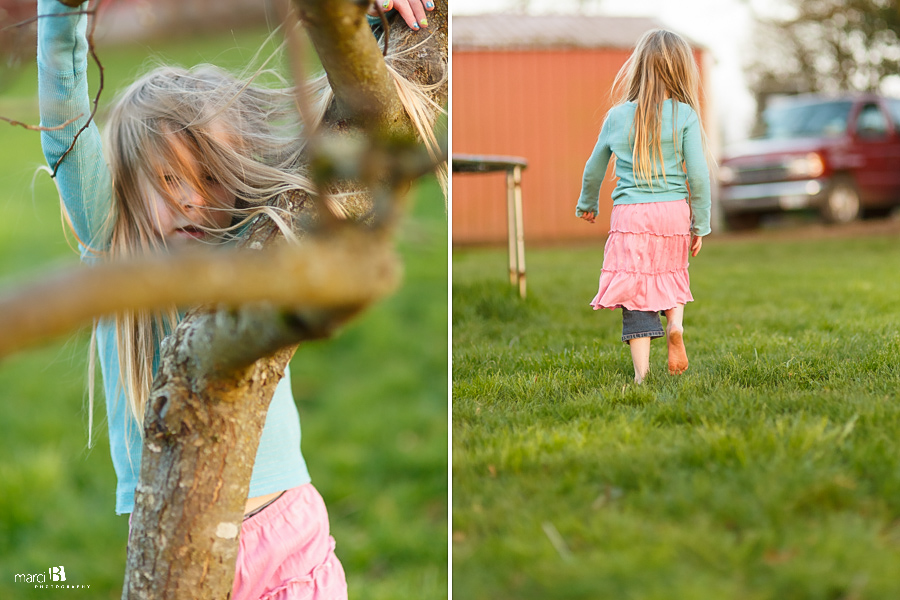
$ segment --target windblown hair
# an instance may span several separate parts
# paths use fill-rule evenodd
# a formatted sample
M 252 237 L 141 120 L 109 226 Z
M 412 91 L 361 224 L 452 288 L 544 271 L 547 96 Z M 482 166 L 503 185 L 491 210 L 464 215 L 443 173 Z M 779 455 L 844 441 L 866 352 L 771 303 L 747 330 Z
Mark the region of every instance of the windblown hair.
M 88 249 L 106 259 L 119 260 L 163 250 L 166 242 L 156 233 L 160 216 L 148 198 L 155 195 L 168 200 L 176 197 L 169 181 L 174 174 L 195 190 L 204 191 L 207 178 L 224 186 L 235 199 L 234 207 L 220 205 L 213 194 L 203 194 L 211 210 L 231 212 L 231 226 L 224 228 L 202 227 L 213 239 L 224 241 L 260 212 L 272 217 L 287 238 L 292 236 L 290 218 L 268 204 L 273 198 L 290 191 L 313 193 L 313 184 L 305 174 L 302 156 L 306 142 L 295 105 L 296 94 L 277 74 L 261 69 L 243 78 L 208 64 L 192 68 L 158 67 L 132 84 L 116 99 L 105 128 L 105 147 L 113 183 L 113 206 L 107 220 L 108 247 Z M 153 378 L 161 340 L 173 330 L 179 318 L 175 306 L 158 312 L 132 311 L 115 316 L 120 384 L 133 416 L 141 425 Z M 390 63 L 415 55 L 415 46 L 400 55 L 388 56 L 388 67 L 405 108 L 432 156 L 438 156 L 438 145 L 433 130 L 438 113 L 444 110 L 427 96 L 432 86 L 419 86 L 405 79 Z M 311 101 L 314 123 L 305 125 L 317 128 L 334 96 L 324 74 L 306 83 L 306 93 Z M 198 174 L 170 142 L 175 138 L 190 153 L 190 160 L 204 170 Z M 345 215 L 338 195 L 327 198 L 329 209 L 341 218 Z M 256 83 L 263 73 L 276 77 L 279 85 L 272 89 Z M 89 369 L 89 402 L 93 405 L 94 356 L 92 352 Z M 179 202 L 167 200 L 174 210 L 185 211 Z M 446 166 L 442 167 L 442 186 L 446 181 Z
M 637 103 L 631 135 L 633 143 L 632 159 L 635 181 L 649 181 L 660 178 L 657 167 L 662 161 L 661 114 L 663 102 L 667 97 L 688 105 L 699 115 L 699 73 L 690 45 L 681 36 L 666 30 L 659 29 L 646 32 L 639 40 L 634 51 L 617 74 L 612 88 L 614 99 L 619 104 L 629 101 Z M 703 142 L 704 150 L 709 160 L 709 152 L 704 133 Z

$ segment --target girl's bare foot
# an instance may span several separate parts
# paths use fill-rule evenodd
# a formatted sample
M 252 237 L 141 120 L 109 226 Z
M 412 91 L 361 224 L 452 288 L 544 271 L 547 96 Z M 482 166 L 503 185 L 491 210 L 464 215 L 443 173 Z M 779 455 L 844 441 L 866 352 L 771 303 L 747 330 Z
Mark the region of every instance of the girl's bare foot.
M 675 375 L 683 373 L 688 367 L 688 360 L 683 340 L 683 331 L 675 328 L 667 330 L 668 366 L 669 373 Z

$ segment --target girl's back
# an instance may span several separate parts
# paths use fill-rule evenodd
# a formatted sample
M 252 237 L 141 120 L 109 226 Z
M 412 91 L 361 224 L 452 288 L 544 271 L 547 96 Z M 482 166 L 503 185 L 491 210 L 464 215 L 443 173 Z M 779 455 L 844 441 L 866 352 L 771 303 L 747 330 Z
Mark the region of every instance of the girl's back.
M 690 199 L 693 218 L 693 233 L 700 236 L 709 234 L 710 194 L 709 170 L 706 160 L 701 123 L 696 112 L 687 104 L 671 99 L 666 99 L 660 103 L 659 144 L 651 143 L 650 153 L 649 178 L 636 163 L 635 133 L 640 125 L 638 121 L 638 102 L 626 101 L 612 108 L 607 115 L 594 149 L 585 166 L 582 189 L 576 209 L 576 215 L 597 214 L 599 206 L 599 193 L 611 156 L 616 156 L 615 174 L 618 179 L 612 197 L 614 205 L 647 203 Z
M 686 154 L 703 156 L 702 145 L 695 144 L 701 139 L 694 133 L 699 131 L 699 121 L 691 106 L 668 98 L 662 104 L 660 112 L 660 136 L 662 155 L 654 157 L 654 167 L 657 176 L 647 180 L 635 175 L 633 155 L 634 147 L 634 122 L 637 104 L 633 102 L 626 102 L 615 107 L 609 111 L 604 129 L 608 129 L 610 151 L 616 156 L 615 173 L 619 181 L 612 195 L 614 203 L 634 203 L 686 198 L 688 194 L 686 184 L 688 175 L 682 166 Z M 706 162 L 701 160 L 701 166 Z

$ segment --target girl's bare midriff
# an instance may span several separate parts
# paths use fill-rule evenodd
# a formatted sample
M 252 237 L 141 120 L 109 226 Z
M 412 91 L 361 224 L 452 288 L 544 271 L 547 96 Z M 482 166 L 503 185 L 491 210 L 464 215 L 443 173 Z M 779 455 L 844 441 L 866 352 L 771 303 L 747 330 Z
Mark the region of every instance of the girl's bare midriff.
M 279 491 L 266 495 L 250 498 L 246 501 L 244 514 L 246 515 L 278 497 L 278 496 L 284 492 Z

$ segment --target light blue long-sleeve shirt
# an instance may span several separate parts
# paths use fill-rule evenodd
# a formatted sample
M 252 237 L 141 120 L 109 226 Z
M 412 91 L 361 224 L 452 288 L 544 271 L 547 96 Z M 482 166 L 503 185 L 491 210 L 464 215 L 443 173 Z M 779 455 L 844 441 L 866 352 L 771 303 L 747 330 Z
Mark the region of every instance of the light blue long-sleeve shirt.
M 86 74 L 87 66 L 86 15 L 44 17 L 38 20 L 38 63 L 41 122 L 44 127 L 55 127 L 78 115 L 78 119 L 61 130 L 41 132 L 42 145 L 48 163 L 52 168 L 69 146 L 76 132 L 83 126 L 91 110 Z M 83 260 L 91 262 L 91 255 L 84 247 L 102 250 L 108 247 L 110 233 L 107 224 L 113 200 L 111 179 L 97 127 L 92 123 L 79 137 L 75 147 L 60 164 L 56 181 L 66 212 L 81 243 Z M 300 448 L 301 433 L 298 413 L 292 397 L 288 370 L 274 392 L 256 455 L 250 485 L 249 498 L 293 488 L 311 480 Z M 138 427 L 128 408 L 124 393 L 119 383 L 120 371 L 113 318 L 106 317 L 99 320 L 96 330 L 99 357 L 105 394 L 112 460 L 117 476 L 116 513 L 131 513 L 140 468 L 142 441 Z M 57 15 L 72 11 L 56 0 L 39 0 L 38 15 Z M 158 349 L 153 364 L 158 364 Z
M 698 116 L 689 105 L 669 99 L 663 102 L 661 113 L 661 134 L 662 164 L 657 160 L 656 169 L 658 177 L 637 181 L 633 169 L 633 125 L 636 106 L 635 102 L 626 102 L 611 109 L 607 115 L 592 153 L 585 166 L 581 194 L 576 207 L 576 217 L 588 212 L 598 213 L 599 206 L 599 193 L 611 155 L 616 156 L 615 173 L 618 181 L 612 195 L 614 205 L 669 201 L 689 199 L 692 213 L 692 232 L 699 237 L 710 233 L 710 215 L 711 195 L 709 173 L 702 142 L 701 126 Z

